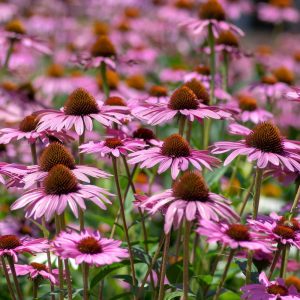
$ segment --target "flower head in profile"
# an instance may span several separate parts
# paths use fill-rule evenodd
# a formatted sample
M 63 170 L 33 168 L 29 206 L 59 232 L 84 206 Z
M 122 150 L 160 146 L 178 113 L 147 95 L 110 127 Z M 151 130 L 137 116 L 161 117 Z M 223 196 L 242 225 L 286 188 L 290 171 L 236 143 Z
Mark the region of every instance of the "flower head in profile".
M 201 4 L 198 13 L 199 19 L 193 19 L 187 20 L 181 23 L 181 27 L 182 26 L 196 35 L 203 35 L 205 30 L 207 31 L 209 27 L 212 27 L 212 30 L 215 37 L 217 37 L 222 30 L 230 30 L 235 33 L 239 35 L 243 35 L 244 34 L 242 30 L 236 26 L 226 21 L 226 13 L 221 3 L 217 0 L 208 0 Z
M 298 219 L 294 218 L 290 220 L 286 219 L 286 218 L 273 213 L 270 218 L 265 219 L 253 220 L 248 221 L 254 229 L 255 231 L 260 232 L 265 234 L 265 240 L 270 242 L 274 244 L 280 243 L 282 245 L 292 245 L 299 249 L 300 249 L 300 224 Z
M 116 68 L 115 60 L 117 53 L 114 45 L 110 39 L 107 35 L 100 35 L 97 39 L 92 45 L 89 52 L 84 52 L 79 54 L 73 61 L 83 66 L 88 69 L 91 68 L 98 68 L 103 62 L 107 66 L 112 69 Z
M 109 265 L 113 263 L 121 261 L 128 258 L 128 251 L 125 249 L 120 247 L 121 245 L 121 241 L 101 237 L 100 232 L 91 232 L 86 231 L 78 233 L 74 232 L 68 233 L 63 231 L 53 242 L 53 249 L 56 255 L 64 259 L 70 258 L 75 259 L 76 264 L 86 263 L 93 266 L 100 266 Z
M 300 88 L 296 87 L 293 87 L 291 91 L 287 92 L 286 95 L 291 101 L 295 101 L 300 103 Z
M 203 85 L 196 80 L 191 80 L 173 92 L 167 103 L 153 104 L 153 105 L 145 103 L 140 106 L 136 107 L 132 110 L 132 114 L 143 121 L 145 121 L 149 124 L 154 125 L 165 123 L 177 116 L 181 116 L 186 118 L 191 121 L 198 120 L 203 120 L 204 118 L 221 119 L 231 118 L 231 114 L 228 112 L 223 110 L 216 106 L 211 106 L 207 105 L 209 102 L 209 96 Z
M 42 238 L 36 239 L 32 239 L 27 237 L 23 238 L 21 238 L 15 235 L 1 235 L 0 238 L 0 256 L 6 255 L 12 256 L 15 262 L 19 261 L 18 260 L 18 254 L 24 253 L 28 253 L 32 254 L 46 252 L 46 251 L 49 247 L 48 241 L 46 239 Z
M 218 223 L 208 220 L 200 220 L 200 226 L 197 231 L 198 234 L 206 236 L 209 243 L 213 243 L 218 242 L 233 249 L 239 248 L 253 250 L 261 250 L 266 253 L 270 253 L 273 250 L 270 242 L 264 240 L 264 235 L 257 233 L 247 225 L 236 223 L 231 224 L 223 222 L 224 223 L 218 222 Z
M 263 21 L 272 23 L 276 24 L 286 22 L 296 23 L 300 20 L 300 16 L 299 12 L 295 6 L 294 8 L 293 2 L 295 1 L 291 0 L 269 0 L 268 3 L 259 3 L 258 8 L 258 18 Z
M 293 286 L 288 287 L 283 279 L 279 278 L 274 281 L 269 281 L 269 280 L 263 271 L 259 276 L 259 284 L 250 284 L 242 287 L 241 290 L 243 294 L 240 299 L 249 300 L 279 300 L 277 299 L 286 300 L 295 300 L 300 298 L 300 294 L 298 293 L 296 288 Z
M 33 262 L 27 265 L 19 264 L 15 264 L 15 268 L 17 276 L 23 276 L 27 275 L 31 280 L 38 280 L 43 279 L 48 280 L 53 284 L 57 284 L 58 282 L 58 269 L 52 269 L 51 272 L 47 266 L 43 264 L 35 262 Z
M 128 163 L 132 164 L 141 163 L 140 168 L 151 168 L 159 164 L 158 175 L 171 168 L 171 175 L 173 179 L 176 179 L 180 171 L 186 171 L 191 163 L 197 170 L 202 170 L 202 165 L 209 169 L 218 165 L 220 161 L 216 158 L 208 155 L 208 151 L 204 151 L 192 149 L 186 140 L 178 134 L 173 134 L 165 139 L 165 141 L 156 146 L 147 149 L 134 152 L 129 155 Z
M 81 185 L 70 169 L 63 165 L 59 164 L 51 168 L 46 177 L 44 178 L 42 186 L 38 188 L 30 190 L 13 203 L 10 209 L 14 210 L 24 208 L 27 218 L 32 217 L 36 219 L 43 217 L 48 221 L 52 218 L 55 213 L 59 215 L 63 213 L 68 205 L 75 216 L 78 217 L 78 209 L 86 210 L 85 199 L 89 200 L 102 209 L 106 209 L 105 203 L 111 203 L 107 196 L 113 196 L 111 193 L 100 187 L 93 185 Z
M 0 144 L 8 144 L 13 141 L 24 139 L 26 139 L 29 143 L 33 143 L 40 139 L 44 142 L 49 142 L 50 138 L 55 138 L 63 142 L 67 142 L 72 140 L 73 138 L 64 131 L 59 132 L 51 130 L 46 129 L 42 131 L 37 131 L 39 120 L 39 116 L 36 114 L 32 114 L 25 117 L 19 124 L 19 128 L 4 128 L 0 129 Z
M 9 165 L 4 169 L 12 173 L 17 175 L 22 176 L 22 181 L 25 185 L 24 188 L 27 188 L 37 183 L 42 181 L 48 174 L 53 167 L 60 164 L 64 166 L 69 169 L 78 180 L 89 183 L 90 181 L 89 176 L 96 178 L 107 178 L 111 175 L 97 168 L 85 165 L 77 165 L 73 156 L 69 150 L 65 146 L 58 142 L 52 142 L 44 149 L 40 157 L 38 165 L 33 165 L 25 167 L 21 165 Z
M 119 119 L 121 119 L 121 115 L 125 118 L 126 117 L 121 114 L 106 108 L 105 105 L 102 105 L 96 101 L 94 97 L 86 90 L 82 88 L 78 88 L 70 94 L 64 106 L 60 111 L 54 110 L 45 110 L 41 112 L 39 125 L 38 128 L 38 132 L 47 129 L 58 131 L 64 130 L 69 130 L 74 127 L 77 134 L 82 135 L 85 130 L 92 131 L 93 127 L 93 120 L 95 120 L 106 127 L 110 126 L 114 122 L 120 124 Z
M 145 141 L 130 138 L 112 137 L 107 137 L 104 141 L 96 142 L 90 142 L 86 144 L 81 145 L 80 148 L 82 153 L 89 153 L 89 154 L 93 153 L 98 154 L 102 157 L 107 156 L 111 156 L 118 157 L 122 155 L 127 156 L 129 152 L 137 151 L 145 147 L 147 145 L 143 142 Z
M 230 208 L 230 201 L 220 195 L 210 192 L 204 179 L 200 173 L 196 172 L 187 171 L 178 179 L 174 182 L 172 189 L 169 189 L 162 193 L 150 197 L 142 201 L 140 205 L 141 207 L 146 209 L 150 207 L 149 212 L 153 214 L 159 211 L 164 214 L 165 222 L 164 229 L 166 233 L 170 232 L 172 225 L 176 230 L 184 218 L 190 221 L 201 219 L 218 221 L 221 219 L 231 219 L 236 220 L 239 218 L 235 212 Z
M 238 135 L 243 135 L 245 139 L 235 142 L 228 141 L 220 142 L 216 142 L 212 151 L 212 153 L 217 154 L 232 152 L 224 161 L 224 165 L 227 165 L 239 155 L 246 155 L 250 162 L 255 161 L 258 168 L 264 169 L 270 167 L 270 166 L 278 168 L 287 169 L 293 172 L 300 170 L 300 157 L 299 153 L 300 147 L 299 145 L 282 137 L 280 132 L 276 125 L 270 122 L 262 122 L 255 126 L 253 130 L 238 124 L 233 124 L 228 127 L 231 134 Z

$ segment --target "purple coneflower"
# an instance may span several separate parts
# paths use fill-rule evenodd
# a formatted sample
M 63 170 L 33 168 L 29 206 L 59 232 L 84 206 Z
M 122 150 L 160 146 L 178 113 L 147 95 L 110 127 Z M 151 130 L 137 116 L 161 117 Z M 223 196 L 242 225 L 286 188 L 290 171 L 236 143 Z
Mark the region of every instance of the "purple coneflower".
M 128 258 L 128 251 L 120 247 L 121 241 L 110 239 L 105 238 L 101 237 L 100 232 L 91 232 L 85 231 L 80 233 L 70 232 L 72 233 L 62 232 L 53 242 L 53 249 L 56 254 L 60 257 L 64 259 L 70 258 L 75 259 L 76 264 L 86 263 L 90 265 L 98 266 L 109 265 L 116 262 L 119 262 L 124 259 Z
M 235 223 L 234 224 L 217 222 L 219 223 L 208 220 L 200 220 L 200 226 L 197 231 L 199 235 L 206 235 L 208 243 L 213 243 L 218 242 L 232 249 L 242 248 L 252 250 L 261 250 L 266 253 L 272 252 L 271 243 L 264 241 L 264 236 L 261 234 L 255 232 L 247 225 Z
M 48 280 L 53 284 L 57 284 L 58 282 L 58 269 L 54 269 L 50 272 L 47 266 L 43 264 L 34 262 L 31 263 L 27 265 L 15 264 L 16 276 L 21 276 L 28 275 L 28 277 L 32 280 L 44 279 Z
M 78 135 L 82 135 L 85 130 L 92 131 L 93 127 L 93 119 L 105 126 L 110 126 L 114 122 L 120 124 L 119 119 L 127 117 L 121 114 L 116 112 L 109 107 L 99 104 L 89 92 L 82 88 L 78 88 L 70 94 L 67 101 L 64 106 L 60 111 L 54 110 L 45 110 L 41 111 L 40 123 L 38 127 L 38 131 L 43 131 L 47 129 L 59 131 L 63 129 L 70 130 L 73 126 Z
M 279 278 L 274 281 L 269 281 L 265 273 L 263 271 L 259 277 L 259 284 L 250 284 L 242 287 L 241 290 L 244 294 L 240 297 L 245 300 L 279 300 L 277 299 L 286 300 L 293 300 L 300 299 L 300 295 L 297 291 L 297 289 L 293 286 L 288 287 L 285 283 L 283 279 Z
M 130 160 L 129 158 L 128 163 L 132 164 L 141 163 L 140 168 L 151 168 L 155 166 L 155 165 L 159 165 L 157 173 L 160 174 L 171 168 L 171 174 L 173 179 L 176 179 L 180 171 L 186 171 L 191 163 L 197 170 L 202 170 L 201 164 L 212 171 L 212 167 L 214 167 L 218 165 L 220 161 L 216 158 L 208 155 L 208 151 L 204 151 L 192 149 L 187 141 L 178 134 L 173 134 L 165 139 L 165 141 L 154 147 L 144 150 L 137 151 L 133 153 L 129 154 Z
M 23 238 L 19 238 L 18 236 L 14 235 L 1 235 L 0 238 L 0 256 L 4 256 L 3 255 L 7 256 L 12 256 L 15 262 L 19 261 L 18 260 L 18 254 L 23 253 L 29 253 L 31 254 L 45 252 L 49 247 L 48 241 L 46 239 L 42 238 L 36 239 L 32 239 L 27 237 Z
M 173 225 L 176 230 L 184 218 L 190 221 L 202 219 L 218 221 L 221 219 L 233 219 L 237 220 L 239 218 L 235 212 L 230 207 L 230 201 L 220 195 L 210 192 L 203 178 L 200 173 L 187 171 L 178 179 L 174 182 L 172 189 L 169 189 L 162 193 L 150 197 L 146 200 L 143 200 L 141 204 L 141 208 L 153 207 L 149 211 L 152 215 L 158 211 L 162 211 L 165 216 L 165 222 L 164 229 L 167 234 Z
M 102 209 L 107 209 L 104 203 L 112 203 L 105 196 L 114 196 L 104 189 L 93 185 L 85 185 L 79 184 L 77 179 L 73 174 L 70 169 L 61 164 L 57 164 L 51 169 L 43 181 L 42 187 L 30 190 L 13 203 L 11 209 L 14 210 L 22 208 L 25 208 L 27 218 L 32 217 L 35 219 L 45 216 L 46 220 L 49 221 L 55 213 L 59 215 L 63 213 L 68 204 L 75 216 L 78 217 L 78 207 L 85 211 L 86 207 L 84 200 L 85 199 L 89 200 Z
M 173 119 L 176 115 L 185 117 L 191 121 L 198 120 L 202 120 L 205 118 L 222 119 L 231 117 L 230 113 L 221 109 L 216 106 L 211 106 L 207 105 L 209 102 L 209 97 L 205 88 L 201 85 L 196 80 L 192 80 L 176 90 L 172 95 L 167 103 L 155 104 L 157 105 L 144 104 L 132 110 L 132 114 L 136 117 L 147 122 L 148 124 L 155 125 L 161 124 Z
M 282 137 L 278 128 L 272 122 L 264 122 L 255 126 L 253 130 L 238 124 L 233 124 L 229 126 L 230 133 L 237 135 L 243 135 L 245 139 L 235 142 L 216 142 L 212 151 L 212 153 L 217 154 L 226 153 L 232 151 L 232 153 L 228 156 L 224 162 L 224 165 L 227 165 L 239 155 L 246 155 L 250 162 L 257 161 L 257 167 L 261 169 L 271 166 L 285 168 L 291 171 L 300 171 L 300 155 L 298 154 L 300 149 L 299 145 L 292 142 Z

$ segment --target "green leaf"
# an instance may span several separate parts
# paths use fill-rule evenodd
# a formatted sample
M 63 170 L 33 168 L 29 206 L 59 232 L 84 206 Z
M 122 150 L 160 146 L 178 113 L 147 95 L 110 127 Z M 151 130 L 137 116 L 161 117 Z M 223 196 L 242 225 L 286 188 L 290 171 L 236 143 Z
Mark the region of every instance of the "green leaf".
M 214 172 L 206 172 L 205 177 L 206 181 L 209 187 L 210 186 L 214 184 L 214 183 L 218 182 L 228 169 L 230 166 L 231 165 L 226 165 L 228 166 L 225 166 L 215 170 Z
M 183 291 L 177 291 L 175 292 L 169 293 L 165 295 L 164 300 L 170 300 L 178 297 L 182 297 L 183 295 Z M 189 298 L 191 297 L 195 298 L 195 295 L 190 293 L 188 294 Z
M 114 264 L 103 267 L 101 269 L 93 278 L 91 281 L 91 289 L 96 286 L 99 281 L 100 281 L 109 274 L 114 271 L 129 265 L 131 263 L 128 261 L 129 260 L 118 263 L 114 263 Z
M 32 219 L 28 219 L 31 220 L 29 221 L 35 224 L 43 233 L 44 237 L 49 238 L 50 233 L 49 232 L 47 229 L 48 228 L 46 228 L 39 223 Z

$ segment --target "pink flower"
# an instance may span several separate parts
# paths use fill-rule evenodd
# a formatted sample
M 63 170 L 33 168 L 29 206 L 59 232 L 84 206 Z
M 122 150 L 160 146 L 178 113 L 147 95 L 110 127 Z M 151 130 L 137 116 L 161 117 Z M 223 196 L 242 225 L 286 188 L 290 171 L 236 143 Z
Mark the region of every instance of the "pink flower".
M 224 8 L 225 11 L 229 18 L 233 20 L 239 19 L 243 14 L 248 14 L 252 12 L 253 10 L 253 4 L 248 0 L 239 0 L 235 1 L 229 0 L 220 0 L 220 2 Z
M 97 168 L 85 165 L 76 165 L 74 158 L 67 148 L 61 144 L 57 142 L 52 142 L 49 146 L 45 148 L 40 157 L 39 161 L 39 165 L 34 165 L 26 167 L 17 165 L 9 165 L 5 166 L 5 170 L 22 177 L 21 181 L 25 184 L 24 188 L 27 188 L 45 179 L 51 169 L 55 166 L 59 164 L 63 165 L 68 168 L 77 179 L 89 183 L 90 181 L 88 177 L 89 176 L 96 178 L 107 178 L 111 175 Z
M 260 3 L 258 6 L 258 15 L 259 19 L 264 21 L 267 22 L 278 24 L 279 23 L 288 22 L 297 23 L 300 19 L 300 15 L 297 9 L 297 8 L 292 7 L 291 2 L 290 4 L 287 0 L 286 5 L 282 5 L 283 2 L 278 1 L 278 5 L 276 5 L 276 1 L 270 0 L 269 3 Z
M 158 145 L 145 150 L 142 150 L 129 154 L 130 160 L 129 158 L 128 163 L 133 164 L 141 163 L 140 168 L 151 168 L 158 164 L 159 166 L 157 173 L 160 174 L 171 168 L 171 174 L 173 179 L 176 179 L 180 171 L 186 171 L 191 163 L 197 170 L 202 170 L 201 164 L 202 165 L 211 170 L 211 166 L 217 166 L 220 161 L 216 158 L 208 155 L 208 151 L 204 151 L 192 149 L 189 145 L 187 141 L 177 134 L 173 134 L 167 138 L 162 142 Z
M 118 157 L 121 155 L 125 155 L 124 156 L 128 155 L 128 152 L 133 152 L 143 148 L 146 146 L 144 142 L 140 140 L 132 139 L 128 138 L 108 137 L 110 138 L 106 138 L 104 141 L 96 142 L 90 142 L 86 144 L 80 146 L 81 152 L 84 153 L 99 153 L 101 157 L 107 156 L 111 156 Z
M 270 242 L 264 240 L 264 236 L 261 234 L 255 232 L 247 225 L 240 224 L 236 223 L 231 224 L 218 222 L 218 223 L 208 220 L 202 219 L 204 220 L 200 220 L 200 226 L 197 230 L 198 234 L 206 236 L 209 243 L 213 243 L 218 242 L 233 249 L 241 248 L 245 249 L 254 250 L 261 250 L 266 253 L 270 253 L 273 250 Z
M 18 260 L 18 254 L 23 253 L 29 253 L 31 254 L 45 252 L 49 247 L 48 242 L 47 240 L 42 238 L 36 239 L 24 238 L 20 238 L 15 235 L 4 235 L 0 236 L 0 256 L 7 255 L 11 256 L 13 257 L 15 262 L 19 261 Z
M 76 264 L 80 264 L 84 262 L 90 265 L 99 266 L 109 265 L 113 263 L 121 261 L 128 258 L 128 251 L 120 247 L 121 241 L 110 239 L 105 238 L 101 237 L 100 232 L 91 232 L 85 231 L 80 233 L 70 232 L 72 233 L 62 232 L 53 242 L 53 247 L 55 254 L 64 259 L 71 258 L 75 259 Z
M 172 226 L 177 229 L 185 217 L 189 221 L 192 221 L 202 219 L 218 221 L 221 219 L 233 219 L 237 220 L 239 218 L 235 212 L 230 207 L 230 201 L 219 195 L 210 192 L 202 176 L 196 172 L 191 172 L 187 171 L 173 184 L 173 188 L 159 194 L 149 197 L 148 199 L 141 202 L 141 208 L 147 208 L 152 207 L 149 211 L 152 215 L 158 211 L 164 212 L 165 220 L 164 230 L 166 233 L 170 232 Z
M 279 278 L 275 281 L 269 281 L 265 273 L 263 271 L 259 277 L 260 284 L 250 284 L 242 287 L 241 290 L 243 294 L 240 299 L 249 300 L 279 300 L 277 299 L 286 300 L 293 300 L 300 299 L 300 295 L 294 286 L 287 287 L 283 279 Z
M 127 116 L 114 112 L 111 108 L 97 102 L 89 92 L 82 88 L 78 88 L 70 94 L 65 106 L 59 111 L 55 110 L 47 110 L 41 111 L 40 123 L 38 127 L 38 131 L 43 131 L 47 129 L 59 131 L 63 129 L 70 130 L 74 126 L 77 134 L 82 135 L 85 130 L 92 131 L 93 127 L 93 119 L 94 119 L 106 127 L 110 126 L 114 122 L 120 124 L 118 120 L 126 117 Z
M 206 34 L 209 26 L 211 26 L 213 31 L 214 36 L 217 37 L 221 31 L 226 30 L 230 30 L 239 35 L 245 35 L 241 29 L 234 25 L 225 21 L 226 17 L 226 14 L 224 9 L 218 0 L 208 0 L 203 3 L 200 7 L 198 15 L 199 15 L 200 20 L 192 19 L 182 22 L 181 25 L 182 26 L 193 33 L 195 35 L 203 35 L 205 29 Z
M 287 92 L 286 95 L 289 99 L 293 101 L 300 102 L 300 88 L 296 87 L 293 87 L 292 91 Z
M 43 264 L 33 262 L 28 265 L 25 265 L 15 264 L 15 268 L 17 276 L 21 276 L 28 275 L 30 279 L 34 280 L 37 279 L 42 278 L 50 281 L 51 283 L 56 284 L 58 283 L 58 269 L 54 269 L 50 272 L 47 266 Z
M 44 180 L 42 187 L 30 190 L 13 203 L 10 209 L 14 210 L 24 208 L 26 213 L 25 216 L 28 218 L 32 217 L 36 220 L 44 215 L 48 222 L 56 212 L 59 215 L 63 213 L 67 206 L 69 205 L 74 215 L 78 218 L 78 206 L 83 210 L 87 209 L 84 200 L 85 199 L 89 200 L 102 209 L 106 209 L 105 203 L 112 203 L 105 196 L 114 196 L 104 189 L 93 185 L 85 185 L 79 184 L 76 178 L 68 168 L 63 165 L 55 165 L 48 173 L 48 174 Z
M 63 142 L 68 142 L 74 139 L 64 131 L 59 132 L 51 130 L 46 129 L 41 131 L 37 131 L 38 121 L 39 123 L 39 118 L 37 114 L 33 114 L 25 117 L 20 123 L 18 128 L 6 128 L 0 129 L 0 144 L 9 144 L 11 141 L 25 139 L 30 143 L 34 143 L 38 138 L 45 142 L 49 142 L 49 139 L 55 138 Z
M 132 114 L 136 117 L 152 125 L 156 125 L 164 123 L 172 119 L 177 115 L 185 116 L 190 121 L 198 120 L 202 120 L 205 118 L 222 119 L 231 117 L 230 113 L 221 109 L 216 106 L 210 106 L 203 104 L 194 92 L 188 87 L 185 85 L 179 88 L 174 92 L 170 98 L 168 103 L 163 103 L 150 105 L 145 103 L 140 106 L 133 109 Z M 202 99 L 201 100 L 207 103 L 208 98 Z
M 217 154 L 226 153 L 232 151 L 232 153 L 228 156 L 224 162 L 224 165 L 227 165 L 239 155 L 246 155 L 249 162 L 257 161 L 257 167 L 263 169 L 271 166 L 278 168 L 286 168 L 291 171 L 300 171 L 300 156 L 298 153 L 300 149 L 299 145 L 282 137 L 278 128 L 272 122 L 264 122 L 259 124 L 251 130 L 239 124 L 233 124 L 228 127 L 231 134 L 238 135 L 243 135 L 245 139 L 235 142 L 216 142 L 212 151 L 212 153 Z
M 252 220 L 248 220 L 254 230 L 265 234 L 265 240 L 275 244 L 279 243 L 283 245 L 292 245 L 299 249 L 300 249 L 300 231 L 299 233 L 300 228 L 299 219 L 294 219 L 288 220 L 285 218 L 273 213 L 270 218 L 266 219 Z

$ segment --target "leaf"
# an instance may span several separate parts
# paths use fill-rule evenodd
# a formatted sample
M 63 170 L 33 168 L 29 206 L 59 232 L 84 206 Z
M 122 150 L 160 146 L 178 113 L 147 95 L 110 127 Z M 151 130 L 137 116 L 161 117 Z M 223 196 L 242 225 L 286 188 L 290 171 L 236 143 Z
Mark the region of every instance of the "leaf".
M 132 293 L 130 292 L 126 292 L 115 296 L 109 299 L 112 300 L 123 299 L 127 299 L 126 296 L 132 296 Z
M 252 264 L 251 271 L 251 282 L 254 283 L 259 283 L 258 276 L 259 278 L 259 273 L 257 269 L 254 264 Z M 247 259 L 243 259 L 237 260 L 236 258 L 235 262 L 239 267 L 243 274 L 246 275 L 247 261 Z
M 152 257 L 150 257 L 150 255 L 146 253 L 143 249 L 135 247 L 132 247 L 132 249 L 134 256 L 140 260 L 145 263 L 149 266 L 151 265 Z
M 165 295 L 164 300 L 170 300 L 178 297 L 182 297 L 183 295 L 183 291 L 177 291 L 175 292 L 169 293 Z M 195 295 L 190 293 L 188 294 L 189 298 L 191 297 L 195 298 Z
M 32 219 L 28 219 L 37 226 L 43 233 L 44 237 L 48 238 L 50 234 L 47 228 L 46 228 L 39 223 Z
M 114 271 L 124 267 L 130 265 L 130 264 L 129 260 L 118 263 L 114 263 L 114 264 L 103 267 L 101 269 L 93 278 L 91 281 L 91 289 L 96 286 L 99 281 L 100 281 L 109 274 Z
M 219 181 L 222 176 L 223 176 L 230 166 L 231 165 L 226 165 L 228 166 L 221 167 L 215 170 L 213 171 L 215 172 L 206 172 L 205 177 L 206 181 L 208 185 L 209 186 L 210 186 Z
M 205 282 L 203 283 L 210 285 L 212 283 L 213 279 L 214 278 L 210 275 L 197 275 L 199 276 L 195 276 L 193 277 L 197 279 L 197 281 L 201 282 Z

